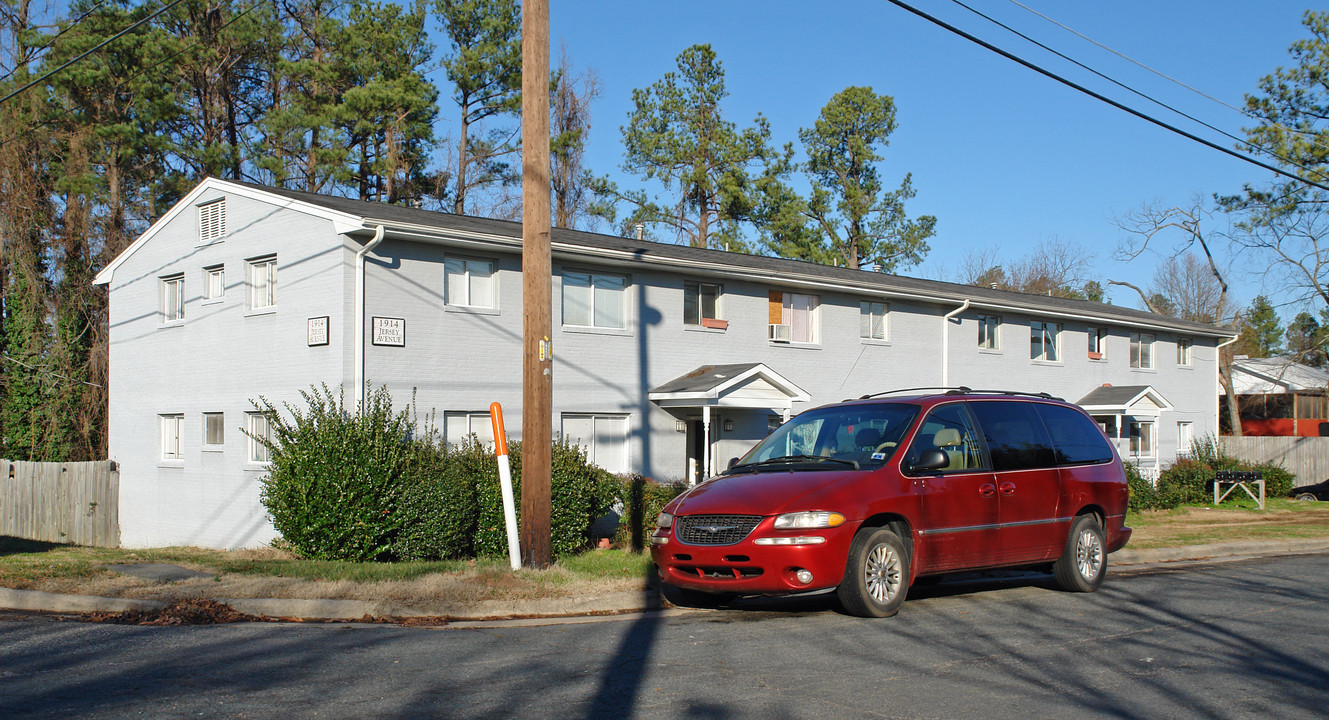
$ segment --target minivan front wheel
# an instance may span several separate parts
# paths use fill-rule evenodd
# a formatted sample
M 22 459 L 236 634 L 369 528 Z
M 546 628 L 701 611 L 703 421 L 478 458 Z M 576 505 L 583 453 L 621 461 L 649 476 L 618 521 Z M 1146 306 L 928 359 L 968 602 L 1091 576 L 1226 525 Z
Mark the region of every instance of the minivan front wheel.
M 1076 518 L 1072 524 L 1062 557 L 1053 565 L 1053 573 L 1059 588 L 1073 592 L 1092 592 L 1100 586 L 1106 573 L 1107 559 L 1103 532 L 1094 515 L 1081 515 Z
M 890 617 L 898 612 L 906 597 L 909 579 L 909 556 L 902 539 L 888 528 L 864 528 L 857 533 L 851 546 L 844 579 L 837 590 L 837 595 L 846 612 L 859 617 Z

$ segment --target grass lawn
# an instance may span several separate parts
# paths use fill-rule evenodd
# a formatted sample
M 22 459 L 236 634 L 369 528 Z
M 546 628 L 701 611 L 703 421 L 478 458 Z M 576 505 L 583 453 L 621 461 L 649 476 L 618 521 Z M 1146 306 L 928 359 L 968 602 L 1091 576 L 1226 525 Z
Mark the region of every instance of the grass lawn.
M 652 570 L 649 555 L 620 550 L 594 550 L 562 559 L 549 569 L 511 571 L 505 559 L 455 560 L 432 562 L 368 563 L 305 560 L 275 548 L 233 551 L 178 547 L 143 550 L 87 548 L 0 537 L 0 587 L 127 597 L 320 597 L 393 601 L 413 606 L 443 597 L 465 601 L 569 597 L 611 592 L 641 591 Z M 1221 507 L 1187 506 L 1175 510 L 1128 513 L 1127 522 L 1135 531 L 1128 548 L 1141 549 L 1239 541 L 1329 537 L 1329 504 L 1270 498 L 1263 512 L 1250 499 L 1225 502 Z M 205 573 L 206 577 L 166 584 L 143 580 L 106 569 L 107 564 L 168 563 Z

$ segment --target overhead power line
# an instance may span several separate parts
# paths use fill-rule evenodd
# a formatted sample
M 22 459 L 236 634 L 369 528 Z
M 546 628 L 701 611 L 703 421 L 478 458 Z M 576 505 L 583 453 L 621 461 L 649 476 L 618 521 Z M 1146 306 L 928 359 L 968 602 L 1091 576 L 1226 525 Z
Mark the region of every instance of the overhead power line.
M 1078 37 L 1151 73 L 1209 100 L 1238 113 L 1244 117 L 1266 123 L 1282 131 L 1312 138 L 1318 146 L 1327 146 L 1319 138 L 1319 134 L 1280 124 L 1247 109 L 1235 106 L 1136 60 L 1065 25 L 1053 18 L 1046 15 L 1015 0 L 1008 0 L 1013 4 Z
M 90 9 L 72 21 L 55 35 L 44 45 L 32 52 L 33 57 L 51 48 L 54 43 L 67 32 L 71 30 L 87 18 L 106 4 L 110 0 L 103 0 L 94 7 Z M 16 73 L 21 65 L 12 69 L 0 78 L 0 82 L 7 80 Z
M 1258 150 L 1283 162 L 1296 167 L 1303 171 L 1318 175 L 1323 174 L 1291 158 L 1285 157 L 1274 151 L 1239 137 L 1123 83 L 1007 25 L 959 0 L 950 0 L 955 4 L 1037 46 L 1109 82 L 1133 94 L 1222 135 L 1236 142 Z
M 891 3 L 995 53 L 1125 112 L 1196 142 L 1240 160 L 1316 188 L 1329 192 L 1329 187 L 1209 141 L 1100 94 L 991 44 L 922 11 L 900 0 L 886 0 Z
M 184 1 L 182 0 L 174 0 L 174 1 L 133 24 L 90 49 L 47 73 L 37 78 L 0 99 L 0 105 L 73 65 L 119 38 L 125 35 Z

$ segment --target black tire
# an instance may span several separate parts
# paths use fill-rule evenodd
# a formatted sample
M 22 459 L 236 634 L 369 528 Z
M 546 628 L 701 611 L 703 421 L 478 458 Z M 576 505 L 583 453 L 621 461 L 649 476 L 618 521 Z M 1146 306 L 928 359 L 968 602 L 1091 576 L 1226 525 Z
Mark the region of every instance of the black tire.
M 668 602 L 676 607 L 711 609 L 720 607 L 734 599 L 735 595 L 728 593 L 711 593 L 674 586 L 666 583 L 661 583 L 661 593 Z
M 1053 574 L 1059 587 L 1068 592 L 1092 592 L 1100 586 L 1106 573 L 1107 559 L 1103 532 L 1096 518 L 1091 515 L 1080 515 L 1072 523 L 1062 557 L 1053 564 Z
M 1307 492 L 1299 493 L 1294 496 L 1294 500 L 1301 501 L 1318 501 L 1318 498 L 1315 494 Z
M 903 604 L 908 591 L 910 571 L 910 556 L 904 542 L 889 528 L 863 528 L 857 533 L 851 546 L 843 580 L 837 590 L 838 597 L 846 613 L 861 617 L 889 617 L 895 615 Z

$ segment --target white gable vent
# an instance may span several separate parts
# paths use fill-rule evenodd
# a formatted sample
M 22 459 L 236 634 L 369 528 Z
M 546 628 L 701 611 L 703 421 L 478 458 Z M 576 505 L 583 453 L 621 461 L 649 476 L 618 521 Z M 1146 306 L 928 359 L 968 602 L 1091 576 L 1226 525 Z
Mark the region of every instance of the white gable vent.
M 225 198 L 198 205 L 199 229 L 199 242 L 204 243 L 222 239 L 226 232 Z

